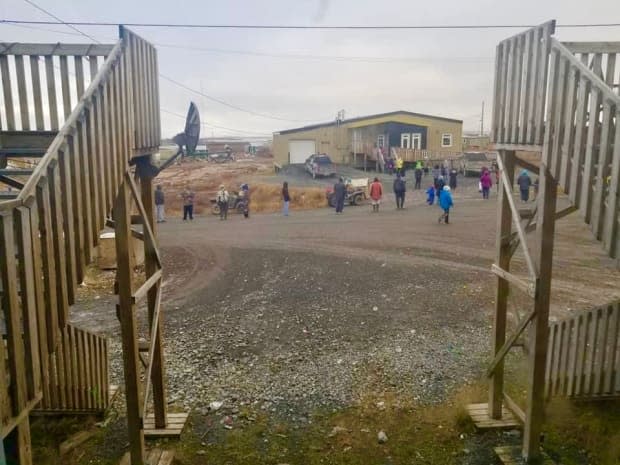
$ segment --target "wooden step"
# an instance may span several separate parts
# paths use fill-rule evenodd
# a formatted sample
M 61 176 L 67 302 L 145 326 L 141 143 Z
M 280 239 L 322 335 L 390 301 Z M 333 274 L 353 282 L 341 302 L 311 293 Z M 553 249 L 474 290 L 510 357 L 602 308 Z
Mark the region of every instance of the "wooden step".
M 174 458 L 174 451 L 168 450 L 163 450 L 156 448 L 154 448 L 147 453 L 145 459 L 145 465 L 171 465 Z M 119 465 L 131 465 L 130 453 L 127 451 L 120 461 Z
M 0 201 L 5 200 L 10 200 L 14 199 L 18 197 L 19 192 L 0 192 Z
M 485 429 L 508 429 L 519 428 L 521 424 L 511 411 L 504 406 L 502 409 L 502 419 L 493 419 L 488 415 L 488 403 L 482 403 L 478 404 L 470 404 L 466 406 L 466 409 L 475 424 L 476 429 L 482 430 Z
M 184 412 L 179 413 L 168 413 L 166 420 L 166 427 L 162 429 L 156 428 L 154 416 L 152 413 L 147 415 L 144 421 L 144 437 L 147 438 L 180 437 L 188 418 L 189 414 Z
M 42 157 L 46 154 L 46 150 L 41 148 L 8 148 L 0 148 L 0 156 L 4 156 L 8 158 L 35 158 Z

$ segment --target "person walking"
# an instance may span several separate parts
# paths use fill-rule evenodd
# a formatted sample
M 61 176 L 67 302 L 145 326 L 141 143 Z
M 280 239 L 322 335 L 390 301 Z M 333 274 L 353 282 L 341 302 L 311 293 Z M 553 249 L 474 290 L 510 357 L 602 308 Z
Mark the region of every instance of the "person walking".
M 249 184 L 245 183 L 241 185 L 241 189 L 239 193 L 239 194 L 241 198 L 241 202 L 244 218 L 249 218 L 249 209 L 250 201 Z
M 344 204 L 346 193 L 346 187 L 344 183 L 344 180 L 341 176 L 338 181 L 334 186 L 334 192 L 336 203 L 336 214 L 339 214 L 343 212 Z
M 374 212 L 378 212 L 383 191 L 382 189 L 382 185 L 377 177 L 375 177 L 373 183 L 371 183 L 370 188 L 369 194 L 371 198 L 372 207 Z
M 414 189 L 421 189 L 421 183 L 423 172 L 421 160 L 416 163 L 415 172 L 414 170 L 415 184 Z
M 289 211 L 290 197 L 288 185 L 287 181 L 283 182 L 282 192 L 283 208 L 282 210 L 283 216 L 289 216 Z
M 403 209 L 404 205 L 405 196 L 406 188 L 406 184 L 404 180 L 399 173 L 394 181 L 393 188 L 396 200 L 397 209 Z
M 439 165 L 434 165 L 434 166 L 431 172 L 434 182 L 435 184 L 440 175 Z
M 454 168 L 452 168 L 449 173 L 449 186 L 452 190 L 456 189 L 457 185 L 457 179 L 458 171 Z
M 156 219 L 157 223 L 161 223 L 165 222 L 165 218 L 164 203 L 165 202 L 164 193 L 160 184 L 158 184 L 154 195 L 155 199 L 156 213 Z
M 489 170 L 485 167 L 480 178 L 480 184 L 482 191 L 483 199 L 489 199 L 489 193 L 493 183 Z
M 445 185 L 445 181 L 443 176 L 439 175 L 435 182 L 435 186 L 436 192 L 437 201 L 439 201 L 439 197 L 442 190 Z
M 449 186 L 444 186 L 440 194 L 439 198 L 438 203 L 440 207 L 443 211 L 442 216 L 441 214 L 437 222 L 441 223 L 444 219 L 445 224 L 449 224 L 449 213 L 450 209 L 453 205 L 453 201 Z
M 517 184 L 519 185 L 521 200 L 523 202 L 527 202 L 529 199 L 529 191 L 532 184 L 531 178 L 530 178 L 527 170 L 523 170 L 517 180 Z
M 193 208 L 195 197 L 194 193 L 188 185 L 181 194 L 183 201 L 183 221 L 185 221 L 189 218 L 190 221 L 193 221 Z
M 223 184 L 219 186 L 219 189 L 216 195 L 216 201 L 219 208 L 220 214 L 220 220 L 226 220 L 227 216 L 229 200 L 229 194 L 224 185 Z

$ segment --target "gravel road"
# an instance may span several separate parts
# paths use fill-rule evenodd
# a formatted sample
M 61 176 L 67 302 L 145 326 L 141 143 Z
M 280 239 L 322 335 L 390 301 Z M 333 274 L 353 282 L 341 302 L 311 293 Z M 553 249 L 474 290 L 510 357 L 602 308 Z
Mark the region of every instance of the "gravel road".
M 292 213 L 287 219 L 275 214 L 253 215 L 247 220 L 234 215 L 224 222 L 209 215 L 187 223 L 173 218 L 158 227 L 164 266 L 165 346 L 169 399 L 178 407 L 206 411 L 211 401 L 223 401 L 233 413 L 246 404 L 302 423 L 315 408 L 337 408 L 354 402 L 379 377 L 381 385 L 430 403 L 442 400 L 452 388 L 479 377 L 488 355 L 495 280 L 489 271 L 494 255 L 496 202 L 481 200 L 472 181 L 455 192 L 455 205 L 450 225 L 437 224 L 438 208 L 425 206 L 423 192 L 409 192 L 405 211 L 396 211 L 388 198 L 380 213 L 370 214 L 370 207 L 347 207 L 339 217 L 330 209 Z M 609 301 L 619 277 L 575 216 L 558 223 L 555 316 L 584 302 Z M 71 317 L 77 325 L 108 334 L 111 339 L 112 379 L 123 380 L 118 327 L 114 314 L 114 297 L 108 293 L 93 301 L 82 296 Z M 517 255 L 515 270 L 521 265 Z M 607 271 L 601 276 L 600 265 Z

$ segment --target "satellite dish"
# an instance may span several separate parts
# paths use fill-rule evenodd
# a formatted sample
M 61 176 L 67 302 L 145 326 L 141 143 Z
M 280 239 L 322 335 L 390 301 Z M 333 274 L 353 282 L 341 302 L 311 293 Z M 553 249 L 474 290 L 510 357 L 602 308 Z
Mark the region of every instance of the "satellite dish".
M 198 109 L 195 103 L 191 102 L 189 107 L 185 125 L 186 147 L 188 153 L 195 152 L 199 139 L 201 122 L 200 124 L 200 117 Z
M 201 123 L 198 108 L 194 102 L 190 102 L 190 104 L 186 119 L 184 132 L 180 133 L 173 137 L 173 141 L 178 145 L 178 150 L 176 154 L 170 158 L 162 165 L 160 167 L 158 171 L 159 172 L 171 165 L 179 156 L 183 156 L 187 153 L 193 153 L 196 149 L 199 140 Z

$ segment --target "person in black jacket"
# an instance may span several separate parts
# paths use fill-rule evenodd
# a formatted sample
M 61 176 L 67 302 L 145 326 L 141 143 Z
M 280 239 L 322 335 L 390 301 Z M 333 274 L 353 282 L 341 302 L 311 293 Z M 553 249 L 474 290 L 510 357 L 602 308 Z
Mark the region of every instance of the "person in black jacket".
M 164 201 L 165 203 L 164 193 L 161 185 L 157 185 L 154 197 L 155 197 L 156 215 L 157 223 L 165 222 Z
M 344 203 L 346 195 L 346 187 L 344 183 L 344 178 L 340 177 L 338 182 L 334 186 L 334 192 L 336 203 L 336 213 L 338 214 L 343 212 Z
M 283 213 L 284 217 L 289 215 L 290 194 L 289 196 L 288 182 L 284 182 L 283 185 L 282 191 L 283 207 Z
M 405 197 L 406 187 L 405 181 L 403 179 L 400 175 L 397 175 L 396 179 L 394 180 L 393 189 L 396 199 L 397 209 L 403 209 Z

